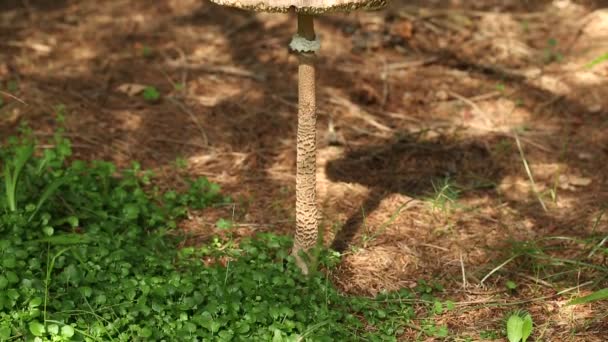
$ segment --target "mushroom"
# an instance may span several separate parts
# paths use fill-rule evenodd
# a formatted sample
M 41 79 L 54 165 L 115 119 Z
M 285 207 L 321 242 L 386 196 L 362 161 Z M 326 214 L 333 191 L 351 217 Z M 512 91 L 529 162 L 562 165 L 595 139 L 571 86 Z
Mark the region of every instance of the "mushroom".
M 289 45 L 290 49 L 298 53 L 299 60 L 298 75 L 298 117 L 297 140 L 296 208 L 296 225 L 295 236 L 292 254 L 303 274 L 308 274 L 308 267 L 303 257 L 316 245 L 318 237 L 318 228 L 316 198 L 316 89 L 314 60 L 316 51 L 320 49 L 320 39 L 315 35 L 313 16 L 330 12 L 348 12 L 358 9 L 374 10 L 384 7 L 388 0 L 209 0 L 217 4 L 260 12 L 276 12 L 280 13 L 293 12 L 297 13 L 297 32 L 293 37 Z

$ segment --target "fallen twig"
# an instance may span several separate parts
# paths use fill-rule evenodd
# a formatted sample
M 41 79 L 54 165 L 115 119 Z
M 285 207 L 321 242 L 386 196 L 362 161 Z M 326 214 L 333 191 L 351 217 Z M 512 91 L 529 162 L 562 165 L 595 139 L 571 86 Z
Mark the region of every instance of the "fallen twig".
M 208 137 L 204 129 L 201 124 L 193 113 L 182 103 L 176 99 L 172 97 L 169 97 L 169 100 L 175 104 L 182 109 L 182 111 L 189 115 L 194 124 L 196 125 L 200 132 L 203 139 L 203 144 L 204 146 L 208 146 L 209 142 Z
M 544 296 L 516 301 L 503 303 L 496 300 L 491 301 L 489 300 L 480 300 L 474 301 L 456 302 L 455 305 L 458 306 L 467 306 L 479 304 L 483 304 L 483 307 L 492 306 L 515 306 L 534 302 L 545 301 L 553 298 L 558 297 L 566 293 L 574 291 L 586 286 L 591 285 L 595 282 L 589 281 L 582 284 L 569 288 L 563 290 L 551 295 Z
M 423 66 L 433 63 L 438 60 L 439 60 L 439 57 L 429 57 L 431 58 L 410 61 L 395 63 L 393 63 L 387 64 L 385 69 L 388 71 L 402 70 L 420 67 Z
M 460 263 L 462 276 L 462 286 L 465 291 L 467 287 L 467 281 L 465 267 L 462 252 L 460 252 L 459 259 L 460 259 Z
M 0 90 L 0 94 L 2 94 L 11 98 L 25 105 L 27 105 L 27 103 L 23 100 L 14 95 L 4 91 Z
M 514 133 L 514 137 L 523 163 L 527 174 L 529 178 L 532 187 L 532 191 L 534 192 L 544 211 L 547 212 L 548 210 L 545 204 L 537 190 L 535 181 L 534 180 L 532 173 L 524 154 L 519 137 L 518 137 L 517 133 Z
M 332 96 L 330 102 L 337 105 L 345 107 L 348 111 L 348 113 L 363 120 L 370 125 L 381 131 L 386 132 L 393 132 L 393 129 L 381 123 L 374 119 L 374 117 L 354 104 L 348 100 L 340 97 Z
M 232 66 L 223 66 L 203 64 L 204 63 L 198 64 L 191 63 L 184 61 L 185 62 L 180 61 L 168 60 L 167 63 L 169 67 L 186 69 L 206 72 L 210 73 L 223 74 L 228 76 L 248 78 L 258 81 L 263 81 L 267 78 L 264 75 L 256 73 L 236 67 Z

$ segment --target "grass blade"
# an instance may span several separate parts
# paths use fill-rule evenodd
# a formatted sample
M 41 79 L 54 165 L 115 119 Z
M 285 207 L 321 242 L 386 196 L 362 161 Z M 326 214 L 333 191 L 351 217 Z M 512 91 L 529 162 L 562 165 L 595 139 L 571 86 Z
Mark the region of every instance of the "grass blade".
M 504 262 L 493 269 L 480 281 L 480 284 L 483 285 L 486 280 L 493 274 L 509 263 L 521 255 L 517 254 L 512 256 L 505 261 Z
M 8 165 L 5 165 L 4 171 L 5 189 L 6 198 L 8 206 L 9 206 L 9 210 L 14 212 L 16 209 L 16 207 L 14 199 L 14 192 L 12 189 L 12 178 Z
M 34 210 L 28 219 L 28 222 L 30 222 L 36 214 L 47 199 L 62 185 L 63 185 L 66 179 L 64 178 L 59 178 L 54 181 L 46 187 L 39 200 Z
M 581 297 L 574 299 L 567 303 L 567 305 L 575 305 L 584 304 L 596 301 L 603 300 L 608 300 L 608 288 L 604 288 L 606 289 L 599 290 L 589 295 Z
M 608 61 L 608 53 L 606 53 L 588 63 L 586 66 L 587 69 L 591 69 L 597 65 L 602 63 Z
M 50 244 L 47 250 L 47 265 L 45 285 L 44 305 L 43 308 L 43 317 L 46 326 L 47 318 L 47 305 L 49 297 L 49 287 L 51 279 L 51 274 L 54 268 L 55 263 L 56 259 L 64 253 L 68 251 L 72 247 L 67 247 L 59 251 L 49 262 L 50 252 Z
M 6 186 L 6 190 L 7 200 L 9 204 L 9 209 L 13 212 L 17 210 L 16 200 L 17 184 L 23 168 L 32 155 L 34 151 L 34 147 L 30 145 L 18 147 L 15 154 L 14 164 L 14 168 L 12 174 L 7 162 L 4 172 Z
M 520 140 L 517 134 L 515 133 L 514 135 L 519 152 L 524 166 L 532 187 L 532 190 L 536 196 L 541 205 L 541 206 L 546 213 L 548 210 L 540 194 L 537 190 L 536 184 L 533 177 L 532 173 L 523 151 Z
M 42 243 L 48 243 L 51 245 L 68 245 L 87 244 L 92 242 L 92 240 L 89 236 L 81 234 L 62 234 L 58 235 L 47 237 L 40 239 L 34 240 L 31 242 Z

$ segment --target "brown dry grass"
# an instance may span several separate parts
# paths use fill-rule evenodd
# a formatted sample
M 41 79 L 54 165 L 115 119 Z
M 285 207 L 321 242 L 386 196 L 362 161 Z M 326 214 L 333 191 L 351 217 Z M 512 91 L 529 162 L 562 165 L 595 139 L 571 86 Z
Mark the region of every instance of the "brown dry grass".
M 510 256 L 511 242 L 559 236 L 583 239 L 608 232 L 608 218 L 595 222 L 608 201 L 608 66 L 604 63 L 588 71 L 584 65 L 606 51 L 608 15 L 601 1 L 511 1 L 397 1 L 384 12 L 321 17 L 317 22 L 324 44 L 319 60 L 319 192 L 327 243 L 344 251 L 344 261 L 332 277 L 345 292 L 372 295 L 382 291 L 414 286 L 417 279 L 437 279 L 446 285 L 445 297 L 457 301 L 457 309 L 436 319 L 448 325 L 452 335 L 480 340 L 480 330 L 500 330 L 504 314 L 518 307 L 531 311 L 539 333 L 545 341 L 606 341 L 606 305 L 563 306 L 572 295 L 590 291 L 586 285 L 560 296 L 559 291 L 597 278 L 596 273 L 544 280 L 522 258 L 480 282 L 489 271 Z M 261 231 L 292 232 L 295 162 L 295 60 L 285 48 L 294 30 L 294 19 L 286 15 L 252 14 L 193 0 L 142 1 L 138 0 L 76 1 L 7 1 L 0 3 L 0 81 L 4 90 L 16 84 L 0 110 L 0 136 L 14 134 L 20 121 L 27 120 L 40 137 L 51 133 L 54 125 L 50 115 L 57 104 L 66 104 L 68 132 L 79 157 L 108 159 L 124 166 L 136 159 L 159 172 L 168 184 L 179 184 L 180 176 L 171 165 L 178 157 L 188 160 L 187 174 L 209 176 L 237 200 L 234 207 L 194 214 L 183 226 L 201 240 L 211 235 L 215 219 L 226 216 L 236 221 L 239 236 Z M 448 177 L 463 190 L 456 206 L 446 211 L 430 208 L 426 199 L 436 193 L 432 181 Z M 155 85 L 164 97 L 152 105 L 124 90 L 129 85 Z M 557 256 L 570 257 L 586 245 L 558 242 Z M 512 132 L 516 130 L 535 181 L 533 189 Z M 503 291 L 505 280 L 515 280 L 521 289 L 513 295 Z M 545 211 L 532 191 L 545 193 L 557 190 L 555 201 L 544 195 Z M 414 339 L 415 330 L 402 339 Z

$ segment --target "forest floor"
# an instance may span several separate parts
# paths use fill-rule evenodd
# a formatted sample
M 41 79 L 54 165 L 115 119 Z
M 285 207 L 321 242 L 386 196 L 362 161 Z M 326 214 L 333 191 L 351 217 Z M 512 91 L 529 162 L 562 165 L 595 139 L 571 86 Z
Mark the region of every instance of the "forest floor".
M 326 243 L 343 252 L 343 262 L 330 276 L 344 292 L 369 295 L 415 285 L 419 279 L 443 284 L 443 296 L 456 302 L 456 308 L 433 319 L 448 326 L 453 339 L 489 340 L 504 326 L 505 314 L 519 308 L 529 311 L 534 320 L 537 341 L 605 341 L 608 337 L 607 304 L 564 306 L 571 298 L 607 286 L 605 237 L 608 227 L 608 135 L 608 63 L 590 63 L 608 52 L 608 11 L 590 1 L 486 1 L 396 1 L 385 11 L 319 17 L 316 22 L 323 46 L 318 55 L 318 197 Z M 168 185 L 180 185 L 181 175 L 203 175 L 220 184 L 226 194 L 236 199 L 232 207 L 193 212 L 183 226 L 197 242 L 216 234 L 215 221 L 221 217 L 232 219 L 239 237 L 262 231 L 292 233 L 294 224 L 297 87 L 297 58 L 286 49 L 295 28 L 295 17 L 284 14 L 258 14 L 221 7 L 201 0 L 108 0 L 2 1 L 0 6 L 0 138 L 14 134 L 25 119 L 40 137 L 51 135 L 56 126 L 52 114 L 56 105 L 65 105 L 67 133 L 79 158 L 109 160 L 126 167 L 134 160 L 158 173 Z M 414 327 L 402 339 L 411 340 L 416 333 Z

